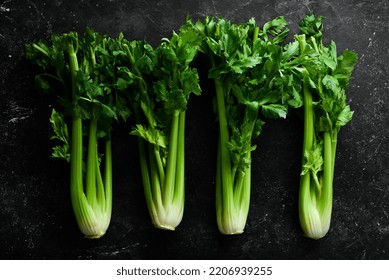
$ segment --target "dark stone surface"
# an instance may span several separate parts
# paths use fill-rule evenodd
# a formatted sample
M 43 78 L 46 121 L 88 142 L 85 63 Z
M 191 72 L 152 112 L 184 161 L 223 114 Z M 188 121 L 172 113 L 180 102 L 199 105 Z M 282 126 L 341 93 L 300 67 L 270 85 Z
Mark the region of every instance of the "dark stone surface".
M 52 1 L 3 0 L 0 6 L 0 257 L 4 259 L 338 259 L 387 259 L 389 255 L 389 123 L 388 66 L 389 58 L 389 5 L 386 0 L 374 1 L 265 1 L 261 0 L 243 1 L 148 1 L 84 0 Z M 99 240 L 85 240 L 76 226 L 70 203 L 67 164 L 50 158 L 48 99 L 33 91 L 33 77 L 39 70 L 23 59 L 23 46 L 34 39 L 49 38 L 51 34 L 74 30 L 82 32 L 89 26 L 100 32 L 115 36 L 121 31 L 130 39 L 146 39 L 154 45 L 182 24 L 186 15 L 198 18 L 208 15 L 223 16 L 235 22 L 243 22 L 254 16 L 260 24 L 281 14 L 291 23 L 292 33 L 297 32 L 297 22 L 309 11 L 325 16 L 325 41 L 335 40 L 339 51 L 348 48 L 359 53 L 359 58 L 348 93 L 348 100 L 355 113 L 352 122 L 341 131 L 339 139 L 334 190 L 333 220 L 330 232 L 323 240 L 315 241 L 304 238 L 299 226 L 297 206 L 302 138 L 302 120 L 296 116 L 282 121 L 268 121 L 261 136 L 256 142 L 258 147 L 253 156 L 252 200 L 247 227 L 244 234 L 239 236 L 223 236 L 218 233 L 215 221 L 214 190 L 217 126 L 214 120 L 211 101 L 212 85 L 206 78 L 206 70 L 200 57 L 198 64 L 202 76 L 203 96 L 191 99 L 187 117 L 186 209 L 183 221 L 175 232 L 160 231 L 151 226 L 143 195 L 135 139 L 129 136 L 127 126 L 118 126 L 114 133 L 114 198 L 112 222 L 107 234 Z

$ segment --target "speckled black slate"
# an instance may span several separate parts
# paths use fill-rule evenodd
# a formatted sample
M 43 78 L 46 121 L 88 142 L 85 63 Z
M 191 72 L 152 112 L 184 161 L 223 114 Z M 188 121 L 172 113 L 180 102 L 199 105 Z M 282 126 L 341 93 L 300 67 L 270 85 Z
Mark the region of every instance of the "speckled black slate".
M 26 1 L 2 0 L 0 6 L 0 259 L 343 259 L 389 259 L 389 84 L 388 72 L 389 52 L 389 2 L 385 0 L 372 1 L 275 1 L 254 0 L 248 1 L 217 0 L 207 1 L 151 1 L 143 0 L 125 1 L 109 0 L 87 1 L 80 0 Z M 33 77 L 40 70 L 23 59 L 23 45 L 37 38 L 48 39 L 52 33 L 61 33 L 73 30 L 83 32 L 87 26 L 115 37 L 121 30 L 128 39 L 146 39 L 154 45 L 183 23 L 187 14 L 197 19 L 207 15 L 222 16 L 236 22 L 243 22 L 254 16 L 260 24 L 279 15 L 284 15 L 291 24 L 292 33 L 297 32 L 297 22 L 309 11 L 325 16 L 325 41 L 335 40 L 339 51 L 348 48 L 359 53 L 359 58 L 348 93 L 348 100 L 355 113 L 352 122 L 341 131 L 339 139 L 334 188 L 333 220 L 331 230 L 323 240 L 315 241 L 304 238 L 299 226 L 297 206 L 302 138 L 302 121 L 297 114 L 286 120 L 267 122 L 262 135 L 256 142 L 258 147 L 253 156 L 252 202 L 245 234 L 238 236 L 223 236 L 219 234 L 215 224 L 214 187 L 217 128 L 212 110 L 211 97 L 213 86 L 207 79 L 204 58 L 198 60 L 203 88 L 202 97 L 192 97 L 187 114 L 186 208 L 183 222 L 174 233 L 152 228 L 144 200 L 138 163 L 136 140 L 127 133 L 128 128 L 122 125 L 117 126 L 113 136 L 114 176 L 114 198 L 112 222 L 107 234 L 99 240 L 85 240 L 77 228 L 70 205 L 68 175 L 68 166 L 63 162 L 50 158 L 49 127 L 48 117 L 50 112 L 47 97 L 39 96 L 33 89 Z

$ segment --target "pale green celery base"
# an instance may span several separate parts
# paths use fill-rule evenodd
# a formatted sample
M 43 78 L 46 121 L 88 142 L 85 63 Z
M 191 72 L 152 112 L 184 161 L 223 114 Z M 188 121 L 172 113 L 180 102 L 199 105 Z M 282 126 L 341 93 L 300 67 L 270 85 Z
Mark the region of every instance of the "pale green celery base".
M 84 234 L 85 238 L 92 239 L 97 239 L 103 236 L 106 232 L 108 228 L 110 221 L 110 219 L 106 220 L 108 221 L 102 220 L 106 218 L 101 218 L 97 221 L 93 222 L 89 225 L 88 226 L 84 225 L 79 225 L 80 231 Z
M 79 227 L 80 231 L 84 234 L 85 238 L 92 239 L 97 239 L 103 236 L 106 232 L 109 226 L 110 222 L 110 218 L 103 217 L 99 217 L 101 218 L 98 218 L 94 221 L 89 221 L 88 224 L 81 225 L 80 223 Z
M 232 217 L 232 219 L 228 221 L 220 223 L 219 221 L 218 226 L 219 232 L 225 235 L 234 235 L 241 234 L 245 231 L 244 230 L 246 223 L 246 219 L 241 217 L 243 215 L 235 215 L 238 217 Z
M 151 216 L 152 220 L 152 224 L 157 228 L 161 229 L 174 231 L 177 226 L 179 225 L 182 220 L 183 216 L 183 206 L 181 203 L 177 203 L 177 205 L 173 204 L 169 205 L 168 209 L 159 211 Z
M 106 232 L 109 226 L 111 218 L 111 211 L 105 212 L 97 207 L 94 209 L 86 202 L 85 198 L 83 206 L 86 211 L 87 215 L 83 216 L 82 219 L 78 220 L 78 226 L 81 232 L 84 234 L 85 238 L 96 239 L 102 237 Z
M 79 228 L 82 233 L 83 233 L 85 238 L 92 239 L 97 239 L 103 236 L 106 232 L 108 228 L 110 221 L 110 219 L 107 221 L 100 220 L 96 221 L 91 221 L 90 220 L 88 224 L 79 224 Z
M 300 220 L 306 222 L 300 222 L 305 236 L 309 238 L 316 239 L 320 239 L 324 237 L 328 232 L 330 227 L 331 221 L 331 207 L 324 212 L 320 213 L 318 209 L 313 205 L 308 205 L 308 202 L 305 206 L 306 209 L 303 210 L 303 214 Z
M 242 175 L 241 180 L 238 179 L 234 186 L 222 187 L 220 163 L 221 159 L 219 159 L 217 165 L 216 194 L 216 205 L 217 223 L 220 233 L 227 235 L 233 235 L 242 234 L 244 231 L 249 212 L 251 181 L 251 165 L 247 169 L 245 175 Z M 229 196 L 233 198 L 228 205 L 224 199 L 223 192 L 230 192 Z M 248 154 L 246 158 L 250 159 L 252 155 Z M 220 144 L 219 146 L 219 153 L 220 151 Z
M 219 231 L 223 234 L 227 235 L 231 235 L 242 234 L 246 225 L 248 214 L 248 206 L 249 202 L 247 202 L 247 206 L 243 201 L 242 204 L 237 205 L 231 209 L 227 209 L 225 208 L 219 209 L 221 215 L 217 215 L 217 223 Z M 249 197 L 245 199 L 248 201 Z

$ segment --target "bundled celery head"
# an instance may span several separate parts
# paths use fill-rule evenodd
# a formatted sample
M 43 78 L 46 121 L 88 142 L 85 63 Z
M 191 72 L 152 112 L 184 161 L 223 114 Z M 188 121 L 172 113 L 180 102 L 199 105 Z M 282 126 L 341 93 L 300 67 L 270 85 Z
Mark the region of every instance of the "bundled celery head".
M 284 48 L 279 45 L 288 34 L 287 24 L 284 18 L 280 17 L 268 22 L 260 29 L 253 19 L 244 24 L 235 24 L 220 18 L 215 20 L 207 17 L 203 21 L 192 24 L 189 20 L 186 25 L 191 25 L 203 38 L 202 51 L 208 55 L 211 67 L 209 77 L 214 79 L 216 95 L 216 112 L 219 124 L 219 137 L 216 182 L 216 203 L 217 223 L 220 232 L 224 234 L 239 234 L 244 231 L 249 209 L 250 200 L 251 152 L 256 148 L 252 144 L 252 140 L 260 135 L 264 121 L 258 118 L 260 114 L 268 118 L 286 118 L 288 104 L 295 107 L 300 106 L 302 101 L 298 93 L 299 88 L 294 87 L 292 68 L 289 63 L 298 48 L 294 45 Z
M 138 136 L 140 163 L 146 200 L 153 225 L 158 228 L 169 230 L 174 230 L 182 220 L 184 208 L 184 196 L 185 156 L 184 152 L 185 142 L 185 116 L 188 100 L 191 93 L 200 95 L 199 77 L 196 69 L 189 66 L 197 53 L 200 42 L 196 32 L 182 28 L 179 33 L 173 33 L 172 39 L 163 39 L 161 43 L 156 50 L 143 41 L 135 41 L 129 42 L 121 39 L 121 50 L 120 58 L 122 62 L 120 78 L 123 82 L 128 84 L 127 91 L 136 116 L 136 124 L 131 134 Z
M 53 35 L 50 43 L 42 41 L 37 41 L 26 46 L 26 58 L 30 60 L 43 68 L 44 72 L 36 77 L 36 84 L 43 91 L 49 91 L 51 86 L 57 83 L 62 87 L 62 91 L 56 91 L 58 103 L 62 106 L 58 109 L 53 109 L 50 120 L 54 132 L 52 138 L 59 144 L 53 148 L 52 157 L 64 159 L 70 163 L 70 190 L 73 209 L 80 231 L 88 238 L 98 238 L 105 234 L 110 222 L 112 205 L 112 162 L 111 139 L 110 133 L 112 120 L 117 118 L 119 112 L 125 118 L 128 113 L 121 98 L 116 96 L 112 82 L 114 82 L 110 52 L 113 45 L 113 41 L 88 29 L 85 34 L 84 38 L 79 38 L 77 33 L 73 32 L 61 35 Z
M 341 56 L 337 56 L 336 44 L 332 41 L 328 46 L 324 46 L 322 40 L 322 17 L 317 17 L 308 14 L 300 23 L 301 35 L 296 36 L 300 46 L 300 54 L 306 57 L 301 66 L 306 69 L 303 73 L 304 126 L 303 151 L 303 157 L 299 199 L 299 213 L 301 226 L 306 236 L 315 239 L 323 238 L 329 230 L 331 219 L 333 192 L 334 169 L 338 134 L 341 127 L 347 124 L 351 119 L 353 114 L 346 102 L 345 92 L 349 84 L 350 77 L 357 59 L 357 54 L 346 49 Z

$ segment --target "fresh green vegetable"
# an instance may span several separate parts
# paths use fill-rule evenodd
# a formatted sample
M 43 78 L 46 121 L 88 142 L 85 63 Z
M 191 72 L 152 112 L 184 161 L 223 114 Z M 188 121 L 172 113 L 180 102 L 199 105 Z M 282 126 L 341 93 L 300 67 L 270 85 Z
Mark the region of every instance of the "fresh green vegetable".
M 164 39 L 155 51 L 148 43 L 141 41 L 131 41 L 121 40 L 122 64 L 121 70 L 123 83 L 128 85 L 127 91 L 136 117 L 136 125 L 130 134 L 138 136 L 140 163 L 146 201 L 152 221 L 155 227 L 174 231 L 182 220 L 184 208 L 185 152 L 185 118 L 188 100 L 191 93 L 199 95 L 201 92 L 197 70 L 190 66 L 198 51 L 200 42 L 196 32 L 182 28 L 179 33 L 173 33 L 172 39 Z
M 317 17 L 308 14 L 300 23 L 301 35 L 296 36 L 300 46 L 300 53 L 306 58 L 302 64 L 305 69 L 303 76 L 304 122 L 303 155 L 299 200 L 299 213 L 301 226 L 306 236 L 315 239 L 323 238 L 329 230 L 331 219 L 333 192 L 334 169 L 336 156 L 337 140 L 340 128 L 348 123 L 351 119 L 353 114 L 346 102 L 346 97 L 345 93 L 355 64 L 357 60 L 357 54 L 346 49 L 341 56 L 337 56 L 336 44 L 332 40 L 329 46 L 324 46 L 322 40 L 322 17 Z
M 215 109 L 219 123 L 219 135 L 216 182 L 216 198 L 217 220 L 219 231 L 224 234 L 239 234 L 243 232 L 248 214 L 250 201 L 251 175 L 251 153 L 256 147 L 252 144 L 252 140 L 260 135 L 264 122 L 259 116 L 270 118 L 286 118 L 288 105 L 296 107 L 300 106 L 302 101 L 298 93 L 301 86 L 293 81 L 293 67 L 289 63 L 296 51 L 295 45 L 289 45 L 283 48 L 280 44 L 288 34 L 287 23 L 282 16 L 264 24 L 261 30 L 252 19 L 244 24 L 234 24 L 221 18 L 215 19 L 206 17 L 204 21 L 193 24 L 189 21 L 186 25 L 190 25 L 202 35 L 204 42 L 201 50 L 208 55 L 211 66 L 209 77 L 214 79 L 216 95 L 216 104 Z
M 79 228 L 87 238 L 100 238 L 106 231 L 110 222 L 112 207 L 112 158 L 111 133 L 113 120 L 126 119 L 132 110 L 135 124 L 130 134 L 137 136 L 143 185 L 147 204 L 153 224 L 158 228 L 174 230 L 182 220 L 185 200 L 185 116 L 190 94 L 201 94 L 197 70 L 191 65 L 199 50 L 207 55 L 210 63 L 209 77 L 215 81 L 215 111 L 219 125 L 219 134 L 216 173 L 216 212 L 218 228 L 222 234 L 241 234 L 244 230 L 249 212 L 251 180 L 251 153 L 257 148 L 251 142 L 261 134 L 265 118 L 286 118 L 289 107 L 296 108 L 304 105 L 304 134 L 302 167 L 299 200 L 299 212 L 301 225 L 305 234 L 314 239 L 322 238 L 328 231 L 330 226 L 337 139 L 341 127 L 350 121 L 353 114 L 346 102 L 346 91 L 357 57 L 356 53 L 346 50 L 338 57 L 335 42 L 325 46 L 322 41 L 322 17 L 308 15 L 300 23 L 301 34 L 288 44 L 282 43 L 289 32 L 284 17 L 274 18 L 259 28 L 254 19 L 242 24 L 234 24 L 224 19 L 205 17 L 204 21 L 194 23 L 189 19 L 171 39 L 162 38 L 162 43 L 155 49 L 145 41 L 127 41 L 121 33 L 116 40 L 87 29 L 82 39 L 74 32 L 52 36 L 50 44 L 41 40 L 26 45 L 26 58 L 45 70 L 34 79 L 40 92 L 59 92 L 50 120 L 53 131 L 51 138 L 58 144 L 53 148 L 52 157 L 64 159 L 70 163 L 70 187 L 72 204 Z
M 72 205 L 78 225 L 82 233 L 88 238 L 98 238 L 105 234 L 110 222 L 112 205 L 112 166 L 111 125 L 113 120 L 117 119 L 119 115 L 126 118 L 129 113 L 125 106 L 124 99 L 120 98 L 115 92 L 113 64 L 112 60 L 113 56 L 114 41 L 105 36 L 100 35 L 88 29 L 85 34 L 84 38 L 79 38 L 77 33 L 73 32 L 61 35 L 52 35 L 51 44 L 43 41 L 37 41 L 26 46 L 26 58 L 43 68 L 45 72 L 36 76 L 36 84 L 41 91 L 48 92 L 51 88 L 54 93 L 59 93 L 57 98 L 59 109 L 53 109 L 50 120 L 54 133 L 52 138 L 59 144 L 53 148 L 53 157 L 64 159 L 70 163 L 70 188 Z

